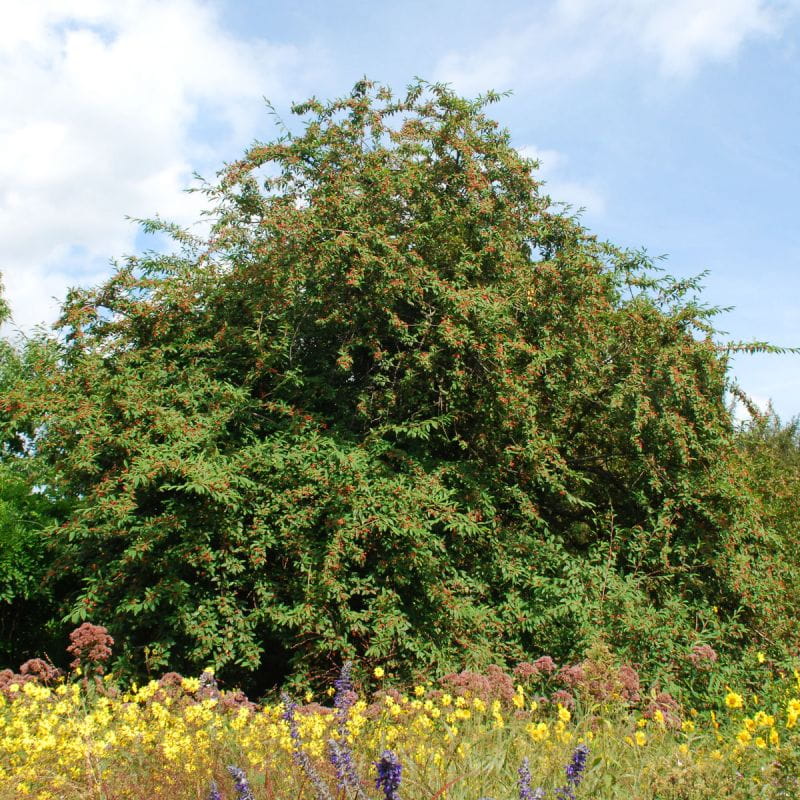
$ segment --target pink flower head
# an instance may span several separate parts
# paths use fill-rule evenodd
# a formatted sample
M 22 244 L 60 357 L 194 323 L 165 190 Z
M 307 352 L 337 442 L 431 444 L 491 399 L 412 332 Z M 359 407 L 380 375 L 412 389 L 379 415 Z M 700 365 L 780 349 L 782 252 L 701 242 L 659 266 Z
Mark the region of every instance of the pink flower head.
M 114 639 L 109 635 L 107 629 L 103 626 L 99 626 L 86 622 L 70 633 L 70 644 L 67 648 L 67 652 L 75 657 L 69 666 L 74 670 L 84 664 L 99 675 L 105 671 L 103 665 L 112 655 L 111 647 L 114 643 Z
M 556 671 L 557 666 L 551 657 L 545 655 L 533 662 L 533 667 L 535 668 L 540 672 L 549 675 Z

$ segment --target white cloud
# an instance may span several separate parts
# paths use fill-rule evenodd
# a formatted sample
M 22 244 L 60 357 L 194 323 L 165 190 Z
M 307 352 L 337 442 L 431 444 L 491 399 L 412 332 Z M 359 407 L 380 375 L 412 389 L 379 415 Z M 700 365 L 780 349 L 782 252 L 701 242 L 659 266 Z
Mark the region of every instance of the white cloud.
M 555 0 L 545 8 L 537 6 L 530 19 L 518 22 L 514 28 L 502 31 L 468 53 L 451 52 L 442 57 L 436 71 L 437 79 L 452 82 L 459 91 L 481 92 L 490 88 L 504 89 L 511 85 L 562 82 L 592 76 L 611 67 L 628 64 L 653 65 L 663 77 L 688 77 L 707 63 L 731 58 L 749 39 L 779 35 L 783 23 L 799 9 L 797 0 L 778 2 L 762 0 L 572 0 Z
M 733 404 L 733 418 L 735 423 L 738 424 L 749 422 L 754 418 L 747 406 L 738 399 L 729 396 L 727 401 Z M 747 393 L 748 399 L 752 403 L 756 410 L 763 414 L 769 412 L 771 401 L 767 396 Z
M 202 198 L 184 193 L 194 169 L 213 171 L 239 152 L 267 122 L 262 96 L 281 102 L 297 94 L 304 96 L 322 57 L 291 46 L 237 39 L 223 29 L 212 6 L 197 0 L 32 0 L 7 7 L 0 31 L 0 269 L 17 325 L 25 327 L 55 317 L 50 295 L 62 297 L 66 286 L 77 281 L 91 283 L 105 271 L 108 259 L 132 252 L 137 228 L 123 218 L 159 215 L 187 224 L 198 218 Z M 74 262 L 65 267 L 65 258 L 80 251 L 84 269 Z
M 596 216 L 602 216 L 606 210 L 606 200 L 602 191 L 589 181 L 575 179 L 569 175 L 569 160 L 566 155 L 559 151 L 551 149 L 541 149 L 531 145 L 527 145 L 517 148 L 522 156 L 539 161 L 539 168 L 536 173 L 538 178 L 544 181 L 544 191 L 555 203 L 567 203 L 576 211 L 582 208 Z

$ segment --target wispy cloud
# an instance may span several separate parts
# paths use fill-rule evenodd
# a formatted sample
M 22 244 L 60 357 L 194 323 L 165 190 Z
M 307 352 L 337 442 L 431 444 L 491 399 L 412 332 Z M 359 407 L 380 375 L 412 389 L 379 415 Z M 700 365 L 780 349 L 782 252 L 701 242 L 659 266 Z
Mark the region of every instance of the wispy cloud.
M 539 162 L 537 177 L 544 181 L 544 191 L 555 203 L 566 203 L 575 210 L 584 209 L 596 217 L 602 216 L 606 210 L 606 199 L 601 189 L 590 181 L 576 179 L 570 175 L 569 160 L 565 153 L 552 149 L 543 149 L 530 145 L 517 148 L 521 155 Z
M 556 0 L 544 6 L 539 5 L 512 28 L 499 31 L 482 45 L 467 52 L 452 51 L 441 57 L 436 70 L 437 78 L 450 82 L 460 91 L 478 92 L 528 84 L 549 84 L 594 77 L 600 72 L 631 63 L 654 70 L 664 78 L 689 77 L 707 63 L 732 58 L 748 39 L 778 36 L 787 20 L 800 10 L 797 0 L 770 3 L 766 0 L 624 0 Z
M 290 93 L 304 95 L 320 68 L 321 55 L 266 41 L 236 39 L 223 29 L 213 7 L 198 0 L 41 0 L 8 6 L 0 32 L 0 266 L 16 324 L 23 327 L 54 318 L 57 309 L 50 296 L 62 297 L 67 284 L 94 281 L 106 268 L 108 258 L 132 251 L 137 230 L 125 217 L 157 214 L 187 224 L 198 218 L 200 207 L 198 196 L 181 192 L 190 184 L 193 169 L 215 169 L 251 139 L 266 121 L 261 96 L 285 102 Z

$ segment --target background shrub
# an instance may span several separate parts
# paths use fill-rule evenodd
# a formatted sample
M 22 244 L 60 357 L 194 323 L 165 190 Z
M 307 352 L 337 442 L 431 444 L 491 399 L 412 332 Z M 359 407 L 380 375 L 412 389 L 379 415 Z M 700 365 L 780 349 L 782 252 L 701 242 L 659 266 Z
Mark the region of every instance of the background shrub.
M 533 169 L 484 109 L 497 95 L 466 101 L 439 85 L 416 84 L 402 98 L 364 80 L 345 99 L 297 105 L 303 129 L 253 147 L 206 187 L 213 227 L 206 241 L 156 219 L 144 229 L 173 235 L 176 252 L 129 257 L 103 285 L 67 295 L 57 340 L 41 343 L 8 396 L 9 419 L 26 421 L 52 492 L 73 499 L 73 511 L 49 534 L 60 572 L 75 581 L 62 595 L 70 620 L 103 622 L 119 644 L 119 667 L 197 669 L 211 661 L 229 679 L 266 685 L 288 675 L 321 678 L 356 656 L 366 669 L 385 663 L 404 675 L 521 660 L 547 652 L 563 660 L 603 637 L 650 680 L 672 681 L 686 674 L 693 646 L 707 643 L 728 658 L 762 645 L 782 659 L 796 643 L 796 602 L 782 585 L 786 552 L 738 452 L 724 395 L 729 384 L 725 351 L 714 343 L 713 314 L 696 300 L 697 283 L 663 276 L 646 256 L 599 242 L 543 192 Z

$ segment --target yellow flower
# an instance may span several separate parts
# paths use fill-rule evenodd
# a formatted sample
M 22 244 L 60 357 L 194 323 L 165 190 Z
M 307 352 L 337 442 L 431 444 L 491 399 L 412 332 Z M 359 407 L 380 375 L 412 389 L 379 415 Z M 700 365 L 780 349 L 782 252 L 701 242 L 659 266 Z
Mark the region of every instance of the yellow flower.
M 568 709 L 563 706 L 559 704 L 558 709 L 558 716 L 559 720 L 565 723 L 570 721 L 571 715 Z
M 385 673 L 384 669 L 382 667 L 378 666 L 373 669 L 373 674 L 375 678 L 380 679 L 384 677 Z
M 759 651 L 756 655 L 756 658 L 759 664 L 763 664 L 765 660 L 765 655 L 764 653 Z
M 773 727 L 775 723 L 775 719 L 774 716 L 767 714 L 763 711 L 758 711 L 754 717 L 754 721 L 758 727 Z
M 635 733 L 635 741 L 636 745 L 640 746 L 644 746 L 647 742 L 647 735 L 642 731 L 640 730 Z
M 733 709 L 737 709 L 742 708 L 744 704 L 743 697 L 739 694 L 729 689 L 729 690 L 725 698 L 725 702 L 727 707 Z
M 695 723 L 691 720 L 686 720 L 681 723 L 681 728 L 683 732 L 688 733 L 694 732 L 695 728 Z
M 422 697 L 425 693 L 425 688 L 422 686 L 418 685 L 414 687 L 414 694 L 418 697 Z
M 766 749 L 767 745 L 767 744 L 766 740 L 762 737 L 757 737 L 755 740 L 755 744 L 758 748 L 762 749 Z
M 181 679 L 181 686 L 184 691 L 188 693 L 193 693 L 197 692 L 200 688 L 200 682 L 198 678 L 190 678 L 186 677 Z
M 549 728 L 545 722 L 541 722 L 537 723 L 529 723 L 526 727 L 526 731 L 533 741 L 539 742 L 548 738 L 549 734 Z
M 750 732 L 745 728 L 741 729 L 736 737 L 739 743 L 743 746 L 747 746 L 751 740 L 752 736 Z

